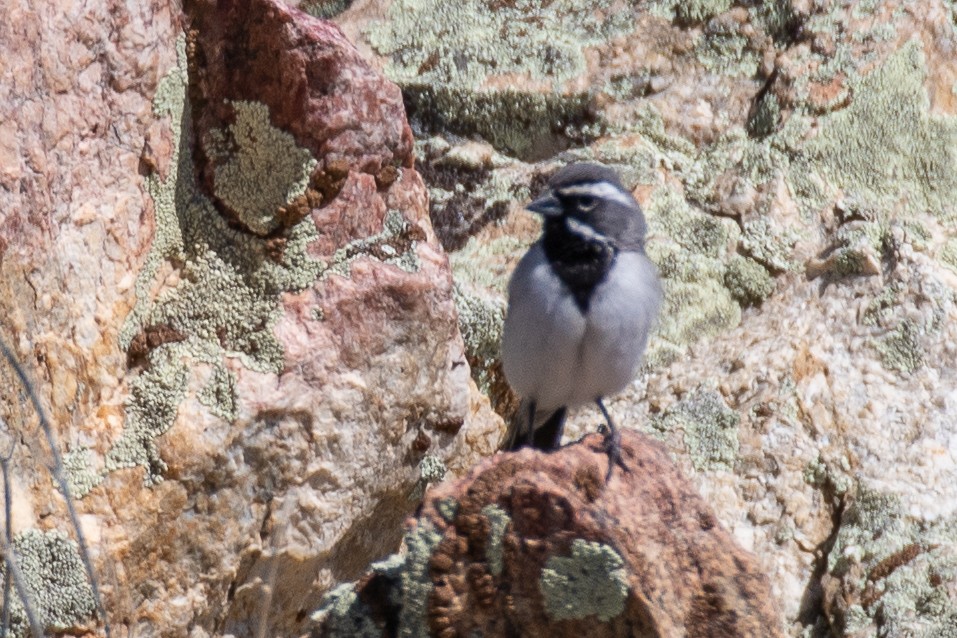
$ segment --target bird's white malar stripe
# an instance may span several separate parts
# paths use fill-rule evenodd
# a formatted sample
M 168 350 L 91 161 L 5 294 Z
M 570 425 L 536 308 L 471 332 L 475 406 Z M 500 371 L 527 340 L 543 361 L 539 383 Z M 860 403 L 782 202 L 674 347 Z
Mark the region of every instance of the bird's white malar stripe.
M 606 236 L 600 233 L 591 226 L 572 217 L 566 217 L 565 219 L 568 230 L 584 239 L 598 242 L 606 245 L 611 243 L 611 240 Z
M 603 200 L 614 201 L 627 206 L 634 206 L 633 198 L 618 187 L 606 181 L 600 181 L 557 188 L 556 191 L 559 196 L 588 196 Z

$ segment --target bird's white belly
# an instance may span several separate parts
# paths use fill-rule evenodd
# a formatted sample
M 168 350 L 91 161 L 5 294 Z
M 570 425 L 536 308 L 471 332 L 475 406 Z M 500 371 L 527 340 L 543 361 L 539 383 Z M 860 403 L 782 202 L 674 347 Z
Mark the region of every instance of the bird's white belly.
M 654 267 L 645 256 L 635 253 L 620 253 L 612 270 L 593 293 L 587 317 L 583 315 L 571 294 L 550 267 L 540 244 L 536 244 L 522 260 L 513 276 L 509 290 L 509 308 L 504 327 L 502 355 L 505 374 L 512 387 L 523 396 L 535 400 L 541 410 L 581 404 L 619 392 L 629 384 L 637 370 L 649 331 L 657 313 L 661 295 Z

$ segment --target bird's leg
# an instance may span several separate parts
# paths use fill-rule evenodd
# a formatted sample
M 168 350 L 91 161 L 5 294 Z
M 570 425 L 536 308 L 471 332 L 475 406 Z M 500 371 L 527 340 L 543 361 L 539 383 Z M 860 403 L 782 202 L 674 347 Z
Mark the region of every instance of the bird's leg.
M 610 479 L 614 466 L 617 465 L 625 472 L 629 471 L 623 460 L 621 453 L 621 434 L 619 429 L 615 425 L 609 413 L 604 405 L 601 397 L 597 397 L 595 401 L 602 413 L 606 421 L 608 427 L 608 431 L 605 435 L 604 446 L 609 462 L 606 478 L 606 482 Z
M 534 439 L 534 426 L 536 411 L 536 401 L 530 400 L 528 403 L 528 417 L 527 428 L 524 434 L 525 440 L 524 445 L 530 447 L 534 447 L 533 443 Z

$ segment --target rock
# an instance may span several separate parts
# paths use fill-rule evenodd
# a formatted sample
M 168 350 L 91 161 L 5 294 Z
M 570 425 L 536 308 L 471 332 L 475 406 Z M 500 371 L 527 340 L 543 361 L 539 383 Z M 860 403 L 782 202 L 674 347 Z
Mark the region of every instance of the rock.
M 953 2 L 931 0 L 918 11 L 902 0 L 873 3 L 797 0 L 622 3 L 605 2 L 489 3 L 476 0 L 399 0 L 355 4 L 334 19 L 402 87 L 416 128 L 428 136 L 416 146 L 432 196 L 437 228 L 454 265 L 461 320 L 470 322 L 467 352 L 478 381 L 507 409 L 487 345 L 497 329 L 507 273 L 539 231 L 531 216 L 519 210 L 557 166 L 576 160 L 598 161 L 616 168 L 644 208 L 649 226 L 648 251 L 663 276 L 666 300 L 658 332 L 650 338 L 645 374 L 626 394 L 606 403 L 619 422 L 644 429 L 659 438 L 742 545 L 756 553 L 783 607 L 791 635 L 886 636 L 917 634 L 957 615 L 952 558 L 957 547 L 957 439 L 952 416 L 957 406 L 957 205 L 957 55 Z M 600 423 L 598 411 L 581 410 L 569 420 L 568 441 Z M 491 152 L 468 153 L 484 143 Z M 884 533 L 890 521 L 900 533 Z
M 341 587 L 327 597 L 315 635 L 329 637 L 365 635 L 400 636 L 616 636 L 783 637 L 783 625 L 767 579 L 754 558 L 740 547 L 670 460 L 663 446 L 630 430 L 623 436 L 623 453 L 629 472 L 616 471 L 607 485 L 604 480 L 607 463 L 600 436 L 594 435 L 551 454 L 528 450 L 497 455 L 480 463 L 464 478 L 432 489 L 406 534 L 406 552 L 375 564 L 354 588 Z
M 446 470 L 460 473 L 493 450 L 502 423 L 472 384 L 457 323 L 450 268 L 429 224 L 426 188 L 413 167 L 412 139 L 398 88 L 365 63 L 336 26 L 267 0 L 241 3 L 190 2 L 183 17 L 177 3 L 151 2 L 120 8 L 92 3 L 68 13 L 49 5 L 25 5 L 7 15 L 0 42 L 7 55 L 0 148 L 0 331 L 32 378 L 55 427 L 114 635 L 295 635 L 324 592 L 338 581 L 357 577 L 371 561 L 395 550 L 423 487 Z M 12 464 L 15 547 L 72 534 L 47 469 L 51 452 L 36 438 L 36 415 L 3 367 L 0 415 L 15 436 Z M 44 619 L 61 627 L 95 627 L 87 600 L 72 616 Z M 42 556 L 75 565 L 76 549 L 64 539 Z M 85 584 L 70 582 L 46 592 L 46 600 L 71 599 Z M 47 583 L 48 564 L 26 580 Z M 59 42 L 59 47 L 35 48 L 37 41 Z

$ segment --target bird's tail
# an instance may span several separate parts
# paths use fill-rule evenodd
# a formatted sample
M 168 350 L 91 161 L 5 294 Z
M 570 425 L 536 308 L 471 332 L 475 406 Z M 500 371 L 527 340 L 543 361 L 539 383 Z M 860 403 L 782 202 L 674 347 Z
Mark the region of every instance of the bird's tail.
M 562 407 L 554 410 L 534 410 L 532 401 L 523 398 L 521 404 L 510 420 L 508 428 L 499 447 L 501 451 L 513 451 L 525 446 L 548 451 L 559 448 L 567 412 L 566 408 Z M 531 435 L 528 434 L 531 426 Z

